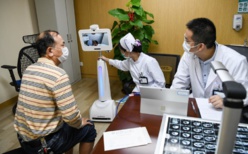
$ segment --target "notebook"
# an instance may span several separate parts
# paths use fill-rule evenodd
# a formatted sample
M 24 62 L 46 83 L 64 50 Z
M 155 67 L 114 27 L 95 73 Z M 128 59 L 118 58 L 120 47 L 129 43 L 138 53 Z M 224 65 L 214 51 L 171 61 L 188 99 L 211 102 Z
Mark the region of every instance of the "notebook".
M 142 113 L 156 115 L 161 115 L 161 116 L 165 113 L 178 115 L 187 116 L 189 94 L 189 90 L 176 89 L 172 89 L 153 87 L 147 87 L 141 86 L 140 89 L 141 103 L 140 112 Z

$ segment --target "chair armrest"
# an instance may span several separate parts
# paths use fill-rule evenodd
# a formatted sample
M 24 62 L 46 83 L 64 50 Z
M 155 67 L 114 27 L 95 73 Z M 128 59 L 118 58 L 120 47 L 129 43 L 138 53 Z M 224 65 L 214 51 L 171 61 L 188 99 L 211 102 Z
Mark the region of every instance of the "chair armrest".
M 11 81 L 10 85 L 14 86 L 16 91 L 19 92 L 20 84 L 21 83 L 17 83 L 17 79 L 16 81 L 15 76 L 13 70 L 13 69 L 18 68 L 16 66 L 6 65 L 2 65 L 1 68 L 8 69 L 9 72 L 11 77 L 12 83 Z
M 1 68 L 8 69 L 8 70 L 12 70 L 18 67 L 14 66 L 8 65 L 2 65 Z

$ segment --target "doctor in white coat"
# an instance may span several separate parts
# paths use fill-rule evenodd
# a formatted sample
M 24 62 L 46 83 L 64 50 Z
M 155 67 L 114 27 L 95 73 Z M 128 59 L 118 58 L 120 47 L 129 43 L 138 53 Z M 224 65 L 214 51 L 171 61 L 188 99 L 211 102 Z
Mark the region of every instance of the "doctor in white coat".
M 248 65 L 246 57 L 227 47 L 216 42 L 216 30 L 214 24 L 209 19 L 203 18 L 194 19 L 187 23 L 187 27 L 186 31 L 184 35 L 184 40 L 183 47 L 185 51 L 181 59 L 171 87 L 173 89 L 185 89 L 191 86 L 193 97 L 198 98 L 209 98 L 209 103 L 212 103 L 215 108 L 223 108 L 223 102 L 222 83 L 218 76 L 213 71 L 210 65 L 212 61 L 218 61 L 222 62 L 234 79 L 237 82 L 241 83 L 248 91 Z M 244 101 L 245 105 L 248 105 L 247 97 Z

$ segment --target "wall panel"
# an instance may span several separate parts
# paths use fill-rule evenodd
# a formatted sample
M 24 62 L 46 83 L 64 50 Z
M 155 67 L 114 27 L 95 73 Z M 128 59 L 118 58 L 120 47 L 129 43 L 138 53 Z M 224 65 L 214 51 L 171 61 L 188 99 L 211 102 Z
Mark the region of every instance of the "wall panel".
M 142 0 L 142 6 L 147 11 L 153 13 L 156 22 L 152 25 L 155 31 L 154 39 L 158 41 L 160 45 L 151 45 L 149 50 L 150 52 L 178 54 L 182 55 L 183 51 L 182 48 L 183 36 L 185 29 L 185 24 L 190 20 L 197 17 L 206 17 L 212 20 L 215 24 L 217 31 L 217 42 L 224 44 L 243 44 L 248 34 L 248 29 L 247 25 L 248 19 L 248 14 L 243 14 L 243 28 L 241 31 L 237 32 L 232 29 L 232 25 L 233 15 L 237 13 L 238 4 L 238 0 L 176 0 Z M 90 24 L 99 24 L 100 27 L 105 28 L 111 28 L 113 21 L 117 19 L 109 15 L 108 11 L 115 8 L 122 8 L 127 10 L 125 5 L 129 0 L 74 0 L 75 2 L 76 21 L 77 25 L 77 30 L 89 28 Z M 82 71 L 83 76 L 87 76 L 96 77 L 96 61 L 99 54 L 97 53 L 82 52 L 81 46 L 79 44 L 80 58 L 84 65 Z M 117 78 L 117 70 L 109 65 L 109 73 L 110 77 Z M 113 52 L 103 54 L 108 57 L 113 57 Z

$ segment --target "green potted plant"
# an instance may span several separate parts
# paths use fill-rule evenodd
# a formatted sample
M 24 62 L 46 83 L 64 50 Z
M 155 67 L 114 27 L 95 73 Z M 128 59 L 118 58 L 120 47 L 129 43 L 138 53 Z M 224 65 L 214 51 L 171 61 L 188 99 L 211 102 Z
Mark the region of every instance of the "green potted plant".
M 154 30 L 150 24 L 154 23 L 154 18 L 153 14 L 146 11 L 142 8 L 141 4 L 141 0 L 130 0 L 126 5 L 128 9 L 127 11 L 124 10 L 120 8 L 113 9 L 108 12 L 111 15 L 117 18 L 118 18 L 119 21 L 114 21 L 111 31 L 112 33 L 112 41 L 114 49 L 114 59 L 124 60 L 122 56 L 118 47 L 119 40 L 129 32 L 135 37 L 135 38 L 140 40 L 142 44 L 142 48 L 143 52 L 147 53 L 150 43 L 158 44 L 157 40 L 152 40 L 152 36 L 154 35 Z M 130 93 L 132 89 L 133 88 L 129 86 L 129 83 L 132 83 L 132 79 L 129 72 L 125 72 L 118 70 L 118 75 L 123 84 L 123 92 L 126 93 Z M 149 16 L 152 19 L 148 19 Z M 124 88 L 126 87 L 127 89 Z

